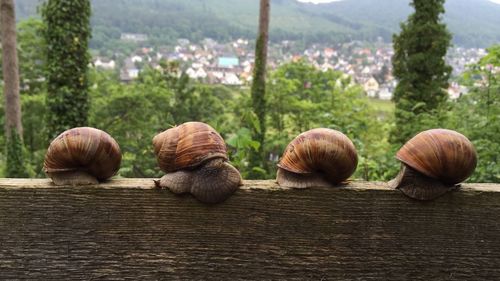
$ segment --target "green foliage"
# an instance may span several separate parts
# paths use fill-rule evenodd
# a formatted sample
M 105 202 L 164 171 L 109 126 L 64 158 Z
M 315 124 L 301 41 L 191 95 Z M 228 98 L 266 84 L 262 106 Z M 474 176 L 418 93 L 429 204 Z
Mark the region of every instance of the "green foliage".
M 42 6 L 42 16 L 47 28 L 44 33 L 47 44 L 47 105 L 49 109 L 48 116 L 48 133 L 50 140 L 63 131 L 73 127 L 84 126 L 88 124 L 88 65 L 90 61 L 88 50 L 88 41 L 91 33 L 89 25 L 90 13 L 90 0 L 82 0 L 69 1 L 61 0 L 50 0 Z
M 17 40 L 20 72 L 21 100 L 24 153 L 23 162 L 26 173 L 30 176 L 35 176 L 39 177 L 44 176 L 42 169 L 45 151 L 48 145 L 46 120 L 47 110 L 45 102 L 46 95 L 44 79 L 45 73 L 46 47 L 43 35 L 44 25 L 41 20 L 31 18 L 20 22 L 17 24 Z M 0 146 L 5 147 L 4 132 L 4 114 L 3 110 L 4 102 L 2 93 L 0 108 Z M 5 154 L 0 154 L 0 177 L 6 171 L 6 167 L 1 164 L 6 163 Z
M 162 174 L 157 166 L 155 157 L 153 153 L 152 138 L 158 133 L 179 124 L 189 121 L 200 121 L 208 123 L 219 131 L 223 135 L 228 132 L 235 132 L 237 125 L 232 122 L 234 114 L 230 113 L 235 96 L 233 92 L 224 87 L 198 84 L 191 80 L 184 74 L 177 75 L 177 69 L 171 64 L 163 64 L 162 70 L 148 69 L 142 73 L 137 81 L 129 85 L 118 83 L 115 74 L 104 72 L 93 72 L 94 87 L 91 92 L 91 99 L 90 124 L 107 132 L 113 136 L 120 145 L 123 155 L 120 175 L 128 177 L 156 177 Z
M 247 159 L 249 159 L 249 151 L 259 151 L 260 143 L 252 139 L 252 134 L 251 130 L 245 127 L 242 127 L 235 133 L 230 136 L 226 141 L 230 148 L 230 154 L 231 160 L 234 166 L 239 169 L 241 173 L 244 178 L 248 178 L 251 174 L 260 173 L 264 175 L 266 174 L 266 171 L 261 168 L 257 167 L 252 167 L 247 164 Z
M 500 67 L 500 45 L 495 45 L 488 48 L 488 54 L 480 60 L 479 66 L 486 67 L 489 65 L 496 67 Z
M 43 36 L 44 26 L 42 21 L 32 18 L 21 21 L 17 25 L 17 42 L 20 82 L 21 93 L 31 94 L 39 92 L 43 87 L 43 78 L 45 74 L 46 46 Z M 0 73 L 0 78 L 3 79 L 3 73 Z M 0 57 L 0 63 L 4 59 Z
M 45 76 L 45 72 L 47 52 L 47 46 L 43 34 L 45 31 L 45 25 L 40 19 L 29 18 L 18 23 L 17 29 L 18 50 L 20 73 L 20 81 L 22 93 L 34 94 L 43 90 L 44 86 L 43 77 Z
M 47 127 L 46 122 L 47 108 L 45 103 L 46 93 L 44 92 L 40 92 L 36 94 L 27 95 L 25 94 L 21 95 L 21 100 L 23 112 L 22 120 L 23 124 L 23 141 L 26 152 L 25 157 L 26 166 L 30 169 L 33 176 L 40 177 L 44 177 L 43 164 L 45 152 L 49 144 L 47 140 Z
M 23 145 L 22 140 L 18 132 L 13 128 L 10 133 L 10 137 L 7 138 L 6 143 L 6 169 L 5 176 L 11 178 L 23 178 L 29 176 L 24 165 L 23 154 Z
M 154 135 L 169 125 L 161 123 L 165 120 L 168 109 L 165 105 L 169 103 L 172 92 L 161 84 L 148 80 L 132 85 L 124 85 L 113 82 L 111 74 L 103 73 L 96 73 L 95 87 L 91 92 L 92 99 L 90 125 L 108 132 L 120 145 L 123 156 L 120 175 L 130 177 L 152 177 L 160 175 L 152 149 L 151 141 Z
M 395 174 L 397 169 L 397 163 L 392 158 L 394 148 L 388 143 L 387 136 L 393 120 L 387 119 L 385 112 L 380 112 L 372 106 L 360 87 L 353 84 L 348 77 L 339 72 L 332 71 L 322 72 L 307 64 L 303 60 L 295 63 L 285 64 L 272 73 L 269 78 L 268 91 L 268 131 L 265 148 L 266 154 L 270 155 L 273 167 L 288 143 L 300 133 L 318 127 L 324 127 L 338 130 L 349 136 L 353 141 L 357 148 L 359 156 L 359 163 L 356 177 L 371 180 L 387 179 Z M 273 168 L 269 173 L 274 172 Z M 383 169 L 379 168 L 383 164 Z
M 444 0 L 413 0 L 412 5 L 416 12 L 409 16 L 407 22 L 401 24 L 401 32 L 393 38 L 395 53 L 393 60 L 393 74 L 399 82 L 394 93 L 394 100 L 396 104 L 396 126 L 391 136 L 394 144 L 402 144 L 424 128 L 429 128 L 440 122 L 442 109 L 447 99 L 447 94 L 444 89 L 448 89 L 448 81 L 451 71 L 451 67 L 447 65 L 444 58 L 450 44 L 451 36 L 446 27 L 441 21 L 440 15 L 444 12 Z
M 267 109 L 266 102 L 266 64 L 267 58 L 264 56 L 268 53 L 264 50 L 267 49 L 267 42 L 264 34 L 259 34 L 256 44 L 255 55 L 256 53 L 252 85 L 251 90 L 252 106 L 252 110 L 256 116 L 258 121 L 258 126 L 251 126 L 252 130 L 252 138 L 260 144 L 258 149 L 251 149 L 249 157 L 250 165 L 253 167 L 258 167 L 261 169 L 253 171 L 249 175 L 250 178 L 260 178 L 266 175 L 259 172 L 265 170 L 266 165 L 265 161 L 265 157 L 263 149 L 265 140 L 266 128 L 266 113 Z
M 153 153 L 151 139 L 159 132 L 186 121 L 201 121 L 209 124 L 219 131 L 227 143 L 230 159 L 246 179 L 255 174 L 260 178 L 273 178 L 276 164 L 286 145 L 301 132 L 318 127 L 325 127 L 340 130 L 352 139 L 358 151 L 359 163 L 354 178 L 369 180 L 387 180 L 394 176 L 400 165 L 393 157 L 400 144 L 389 143 L 389 133 L 400 129 L 395 125 L 393 104 L 370 100 L 363 96 L 362 89 L 341 73 L 333 71 L 322 72 L 303 61 L 283 65 L 268 75 L 265 100 L 254 104 L 251 91 L 218 85 L 207 85 L 192 81 L 181 70 L 176 62 L 162 63 L 160 69 L 147 69 L 141 72 L 139 79 L 129 84 L 120 83 L 116 73 L 92 71 L 87 82 L 86 73 L 78 72 L 70 78 L 65 63 L 59 65 L 61 73 L 50 76 L 65 77 L 77 84 L 81 81 L 74 77 L 85 77 L 84 84 L 90 85 L 89 125 L 108 131 L 119 143 L 124 155 L 119 175 L 129 177 L 157 177 L 161 175 Z M 418 25 L 414 14 L 404 26 L 401 37 L 408 42 L 396 42 L 405 52 L 398 56 L 407 60 L 398 64 L 400 73 L 408 74 L 402 84 L 411 90 L 399 92 L 397 118 L 416 121 L 412 124 L 396 123 L 408 126 L 404 130 L 420 131 L 432 127 L 443 127 L 457 130 L 465 135 L 474 143 L 479 155 L 478 167 L 469 181 L 500 182 L 500 168 L 498 164 L 500 147 L 500 45 L 490 47 L 488 55 L 461 78 L 461 83 L 467 85 L 471 92 L 454 102 L 446 103 L 440 90 L 447 85 L 444 78 L 438 81 L 424 82 L 431 76 L 428 72 L 440 69 L 447 76 L 449 69 L 439 58 L 446 50 L 446 35 L 432 45 L 429 57 L 423 55 L 429 46 L 421 33 L 436 38 L 443 25 Z M 10 148 L 0 155 L 0 177 L 5 172 L 19 176 L 43 176 L 42 168 L 44 155 L 48 144 L 46 137 L 50 128 L 46 121 L 51 113 L 47 104 L 62 101 L 65 96 L 75 100 L 73 89 L 61 84 L 56 96 L 37 79 L 43 76 L 46 65 L 54 70 L 55 62 L 46 61 L 45 56 L 55 58 L 55 54 L 65 54 L 63 49 L 46 43 L 40 34 L 51 34 L 44 22 L 32 19 L 19 23 L 18 39 L 23 90 L 22 101 L 25 152 L 18 136 L 8 143 Z M 0 109 L 0 145 L 5 145 L 4 119 L 2 94 Z M 254 165 L 251 160 L 251 153 L 260 151 L 264 157 L 265 165 Z M 251 108 L 255 105 L 265 113 L 265 123 Z M 253 133 L 261 132 L 265 129 L 265 141 L 261 143 Z M 108 30 L 110 36 L 118 36 L 120 30 Z M 19 163 L 24 160 L 23 166 L 9 164 L 9 173 L 6 163 Z M 68 44 L 69 48 L 80 49 L 80 45 Z M 418 2 L 428 8 L 431 2 Z M 65 107 L 71 111 L 79 106 L 77 101 L 73 108 Z M 67 31 L 58 27 L 58 35 Z M 417 24 L 415 33 L 408 32 Z M 76 29 L 68 28 L 75 35 Z M 75 59 L 72 53 L 67 59 Z
M 454 129 L 466 135 L 474 144 L 478 153 L 478 164 L 474 174 L 470 177 L 469 181 L 474 182 L 500 182 L 500 154 L 500 72 L 494 71 L 494 67 L 500 67 L 500 44 L 489 48 L 489 54 L 482 59 L 479 64 L 472 66 L 471 70 L 464 74 L 463 81 L 470 88 L 470 93 L 459 98 L 449 113 L 449 127 Z

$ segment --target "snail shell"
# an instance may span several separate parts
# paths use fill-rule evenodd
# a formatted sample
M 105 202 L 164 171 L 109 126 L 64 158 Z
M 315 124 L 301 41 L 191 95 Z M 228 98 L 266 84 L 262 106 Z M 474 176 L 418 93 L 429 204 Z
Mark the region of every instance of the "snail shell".
M 188 122 L 167 130 L 157 135 L 153 139 L 154 151 L 157 157 L 158 163 L 162 171 L 168 173 L 183 169 L 196 167 L 208 160 L 216 158 L 221 158 L 227 160 L 227 150 L 223 139 L 210 125 L 200 122 Z
M 154 183 L 159 187 L 167 188 L 176 194 L 191 193 L 199 200 L 206 203 L 217 203 L 225 200 L 242 185 L 241 173 L 227 162 L 227 152 L 224 140 L 211 126 L 200 122 L 188 122 L 165 131 L 153 138 L 154 151 L 161 169 L 167 174 Z
M 303 133 L 296 137 L 287 147 L 278 165 L 279 168 L 277 180 L 280 185 L 290 187 L 296 187 L 301 188 L 315 186 L 329 186 L 336 185 L 344 181 L 353 174 L 357 166 L 357 153 L 354 145 L 348 137 L 339 131 L 323 128 L 316 128 Z
M 400 189 L 403 193 L 412 198 L 420 200 L 431 200 L 455 188 L 454 185 L 463 181 L 469 177 L 473 172 L 477 164 L 477 153 L 472 143 L 463 135 L 455 131 L 444 129 L 434 129 L 421 132 L 407 142 L 396 154 L 396 158 L 403 163 L 402 169 L 396 178 L 390 181 L 389 185 L 394 188 Z
M 120 166 L 121 158 L 121 153 L 118 143 L 108 134 L 104 131 L 89 127 L 78 127 L 66 131 L 62 133 L 52 141 L 45 156 L 44 163 L 44 171 L 53 180 L 56 185 L 65 185 L 94 184 L 107 179 L 116 174 Z
M 456 184 L 461 182 L 468 178 L 473 172 L 477 164 L 477 153 L 472 143 L 463 135 L 455 131 L 444 129 L 433 129 L 419 133 L 405 144 L 396 154 L 396 158 L 400 161 L 427 176 L 438 180 L 446 184 Z

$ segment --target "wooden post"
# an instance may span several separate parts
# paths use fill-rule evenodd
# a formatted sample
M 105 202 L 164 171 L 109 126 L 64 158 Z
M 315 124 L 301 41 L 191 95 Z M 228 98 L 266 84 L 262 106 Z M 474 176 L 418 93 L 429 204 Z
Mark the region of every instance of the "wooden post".
M 0 179 L 0 275 L 2 279 L 57 280 L 287 280 L 500 280 L 500 184 L 465 184 L 459 189 L 430 202 L 421 202 L 407 198 L 398 191 L 387 188 L 385 183 L 354 182 L 343 188 L 282 189 L 272 181 L 246 181 L 244 186 L 223 204 L 205 205 L 188 196 L 176 196 L 166 190 L 155 189 L 153 179 L 117 179 L 96 187 L 54 187 L 49 180 Z

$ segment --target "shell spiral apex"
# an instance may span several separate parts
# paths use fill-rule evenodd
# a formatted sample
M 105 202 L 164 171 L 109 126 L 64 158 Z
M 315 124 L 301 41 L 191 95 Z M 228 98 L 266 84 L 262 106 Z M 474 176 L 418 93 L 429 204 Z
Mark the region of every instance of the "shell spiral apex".
M 355 147 L 351 140 L 344 134 L 335 130 L 323 128 L 317 128 L 305 132 L 296 137 L 287 147 L 277 167 L 285 171 L 279 171 L 279 175 L 287 175 L 288 179 L 302 175 L 310 179 L 309 175 L 314 174 L 319 175 L 332 185 L 338 184 L 344 181 L 352 175 L 356 169 L 358 160 Z M 315 184 L 311 183 L 304 186 L 312 186 Z M 280 176 L 277 181 L 280 183 Z M 292 185 L 296 183 L 289 183 Z
M 52 141 L 45 156 L 44 163 L 44 170 L 57 184 L 56 179 L 52 176 L 67 173 L 83 173 L 100 181 L 107 179 L 116 174 L 119 169 L 121 160 L 121 152 L 118 143 L 108 134 L 101 130 L 89 127 L 77 127 L 66 131 L 62 133 Z

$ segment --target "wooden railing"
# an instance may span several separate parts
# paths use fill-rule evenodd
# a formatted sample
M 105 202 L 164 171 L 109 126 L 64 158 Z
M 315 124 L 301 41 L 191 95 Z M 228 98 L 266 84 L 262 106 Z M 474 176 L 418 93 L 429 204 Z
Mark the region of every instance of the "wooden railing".
M 0 279 L 5 280 L 288 280 L 500 280 L 500 184 L 465 184 L 459 189 L 431 202 L 419 202 L 406 197 L 396 190 L 388 189 L 384 183 L 354 182 L 342 188 L 281 189 L 272 181 L 246 181 L 244 186 L 224 203 L 215 205 L 201 204 L 190 196 L 176 196 L 166 190 L 155 189 L 153 179 L 122 179 L 91 187 L 54 187 L 49 180 L 0 179 Z

